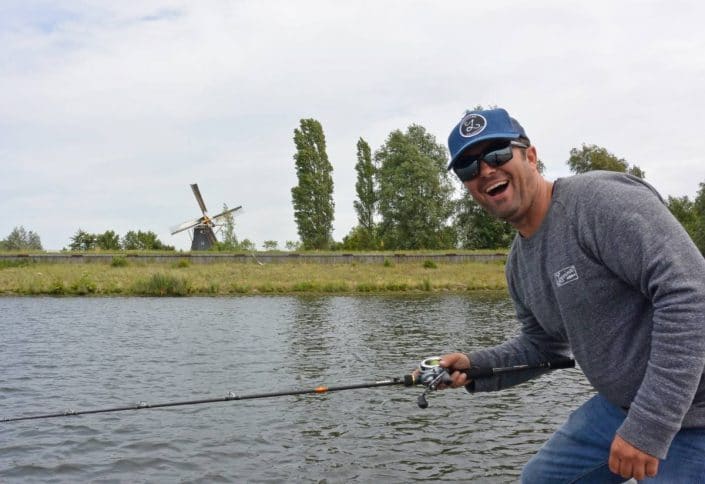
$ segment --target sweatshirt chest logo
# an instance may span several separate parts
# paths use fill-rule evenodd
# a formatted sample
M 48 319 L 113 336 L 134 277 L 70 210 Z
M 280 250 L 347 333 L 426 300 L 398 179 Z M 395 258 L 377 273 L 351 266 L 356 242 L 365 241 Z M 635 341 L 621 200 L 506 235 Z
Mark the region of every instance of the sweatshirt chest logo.
M 557 287 L 561 287 L 566 285 L 579 279 L 579 277 L 575 266 L 571 265 L 558 271 L 554 273 L 554 277 Z

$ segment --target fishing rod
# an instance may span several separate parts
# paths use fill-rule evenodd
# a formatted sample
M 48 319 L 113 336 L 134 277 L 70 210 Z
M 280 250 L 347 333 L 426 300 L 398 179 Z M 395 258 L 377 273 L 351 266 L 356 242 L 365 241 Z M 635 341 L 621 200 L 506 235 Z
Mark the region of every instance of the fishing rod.
M 450 383 L 450 375 L 447 369 L 440 366 L 440 357 L 432 357 L 422 361 L 414 373 L 394 378 L 379 381 L 337 386 L 319 386 L 309 389 L 300 389 L 276 392 L 272 392 L 237 395 L 231 392 L 224 396 L 210 398 L 150 404 L 146 402 L 139 402 L 133 405 L 99 409 L 79 410 L 67 409 L 62 412 L 47 414 L 0 418 L 0 422 L 10 422 L 28 420 L 44 419 L 92 414 L 119 412 L 123 411 L 162 408 L 242 400 L 246 400 L 309 394 L 319 394 L 349 390 L 402 385 L 406 387 L 411 387 L 417 385 L 424 385 L 427 389 L 419 396 L 417 404 L 421 408 L 428 408 L 426 396 L 429 392 L 436 391 L 440 385 Z M 567 358 L 561 358 L 533 365 L 522 365 L 509 367 L 489 368 L 474 367 L 463 371 L 471 379 L 487 378 L 506 373 L 519 372 L 530 370 L 569 368 L 576 366 L 574 360 Z

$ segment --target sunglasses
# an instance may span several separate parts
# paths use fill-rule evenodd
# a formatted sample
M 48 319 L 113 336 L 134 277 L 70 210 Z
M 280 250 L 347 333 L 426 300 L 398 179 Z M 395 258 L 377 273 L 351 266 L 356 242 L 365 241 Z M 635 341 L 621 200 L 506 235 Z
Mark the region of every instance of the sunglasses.
M 513 157 L 513 147 L 517 147 L 526 149 L 528 146 L 522 143 L 515 141 L 503 142 L 499 145 L 496 144 L 488 148 L 487 152 L 477 155 L 463 157 L 456 162 L 453 167 L 454 172 L 462 182 L 470 181 L 479 175 L 480 169 L 480 162 L 483 161 L 488 165 L 492 167 L 498 167 L 510 161 Z

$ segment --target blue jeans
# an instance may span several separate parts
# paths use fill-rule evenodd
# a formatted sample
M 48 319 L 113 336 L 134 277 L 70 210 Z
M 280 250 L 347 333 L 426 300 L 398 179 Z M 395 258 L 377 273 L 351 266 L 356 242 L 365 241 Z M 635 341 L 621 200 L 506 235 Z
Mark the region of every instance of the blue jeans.
M 625 480 L 608 469 L 608 458 L 611 444 L 617 429 L 626 417 L 626 411 L 613 405 L 601 396 L 597 394 L 571 414 L 568 419 L 531 460 L 526 465 L 522 474 L 522 483 L 527 484 L 578 483 L 589 484 L 621 483 Z M 682 429 L 676 435 L 669 449 L 667 458 L 660 461 L 657 476 L 640 481 L 647 483 L 675 483 L 680 484 L 705 483 L 705 427 L 696 429 Z

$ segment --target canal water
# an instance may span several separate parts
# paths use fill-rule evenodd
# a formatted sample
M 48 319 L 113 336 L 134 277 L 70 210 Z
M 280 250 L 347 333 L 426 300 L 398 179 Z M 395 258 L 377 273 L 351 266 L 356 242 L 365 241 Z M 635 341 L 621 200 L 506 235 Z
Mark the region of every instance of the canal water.
M 179 298 L 0 298 L 0 419 L 19 416 L 221 397 L 231 392 L 240 395 L 372 382 L 408 374 L 423 358 L 456 350 L 469 350 L 501 342 L 516 331 L 511 302 L 501 294 L 476 295 L 275 297 Z M 557 371 L 503 392 L 469 395 L 460 389 L 431 393 L 425 411 L 415 404 L 422 388 L 386 387 L 263 399 L 0 423 L 0 482 L 310 482 L 314 483 L 447 481 L 466 482 L 516 482 L 522 466 L 572 410 L 590 397 L 592 390 L 578 369 Z

